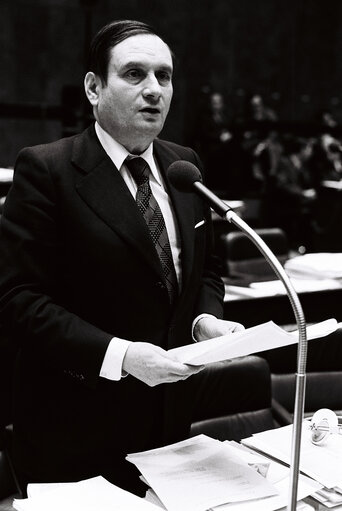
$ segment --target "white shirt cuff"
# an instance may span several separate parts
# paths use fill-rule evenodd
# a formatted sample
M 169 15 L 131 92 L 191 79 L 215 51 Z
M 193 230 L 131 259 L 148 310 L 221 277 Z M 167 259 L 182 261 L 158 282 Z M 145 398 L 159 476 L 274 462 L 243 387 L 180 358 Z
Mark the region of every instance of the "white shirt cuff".
M 111 380 L 118 381 L 124 376 L 122 368 L 123 360 L 129 345 L 131 344 L 131 342 L 114 336 L 111 340 L 107 348 L 103 361 L 100 372 L 100 376 L 107 379 Z
M 192 324 L 192 338 L 196 343 L 197 341 L 197 340 L 194 335 L 194 331 L 195 327 L 199 320 L 206 317 L 210 318 L 214 318 L 217 319 L 214 315 L 206 313 L 203 313 L 201 314 L 195 318 Z

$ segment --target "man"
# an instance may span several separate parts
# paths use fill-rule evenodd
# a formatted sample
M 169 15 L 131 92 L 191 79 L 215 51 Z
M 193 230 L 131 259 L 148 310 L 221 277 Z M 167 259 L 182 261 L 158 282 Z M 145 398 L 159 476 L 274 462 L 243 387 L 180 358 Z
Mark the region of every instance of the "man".
M 310 251 L 314 249 L 314 241 L 316 228 L 314 215 L 317 199 L 317 193 L 314 187 L 314 177 L 308 164 L 312 154 L 312 140 L 290 136 L 282 140 L 283 151 L 269 179 L 267 200 L 270 211 L 269 215 L 275 224 L 283 229 L 288 236 L 290 248 L 301 251 L 303 247 Z
M 221 320 L 223 287 L 212 252 L 212 233 L 209 209 L 195 195 L 178 192 L 168 182 L 166 171 L 171 162 L 185 159 L 200 167 L 197 155 L 190 149 L 157 139 L 169 110 L 172 94 L 172 57 L 169 47 L 145 24 L 133 21 L 121 21 L 108 24 L 95 37 L 91 50 L 90 69 L 85 78 L 85 92 L 92 106 L 96 123 L 80 135 L 43 146 L 24 149 L 18 157 L 13 185 L 9 193 L 2 219 L 0 288 L 2 320 L 21 345 L 16 370 L 14 408 L 14 460 L 21 481 L 71 481 L 100 474 L 122 487 L 139 493 L 139 482 L 134 467 L 124 460 L 127 453 L 151 448 L 183 438 L 187 435 L 191 419 L 189 406 L 194 396 L 194 374 L 200 369 L 175 362 L 166 350 L 192 342 L 192 333 L 198 341 L 241 328 L 238 324 Z M 153 231 L 156 215 L 158 228 Z

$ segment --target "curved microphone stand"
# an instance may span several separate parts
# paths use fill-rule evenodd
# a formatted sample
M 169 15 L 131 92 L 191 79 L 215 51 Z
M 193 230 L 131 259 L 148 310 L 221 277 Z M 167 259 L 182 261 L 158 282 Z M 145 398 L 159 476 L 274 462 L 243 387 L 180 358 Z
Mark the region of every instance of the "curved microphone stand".
M 210 206 L 219 215 L 235 225 L 248 236 L 265 258 L 283 284 L 290 301 L 295 317 L 299 334 L 297 357 L 296 389 L 292 440 L 292 446 L 290 466 L 290 496 L 287 511 L 296 511 L 297 497 L 302 424 L 304 413 L 304 397 L 305 393 L 307 348 L 306 325 L 303 311 L 298 297 L 284 269 L 274 254 L 256 232 L 252 229 L 224 202 L 206 187 L 202 182 L 202 177 L 198 168 L 190 162 L 180 160 L 172 163 L 167 171 L 171 183 L 179 190 L 185 192 L 194 192 L 200 195 Z
M 304 403 L 306 376 L 306 369 L 307 347 L 306 324 L 303 311 L 298 296 L 293 287 L 284 269 L 274 254 L 256 232 L 248 226 L 249 225 L 230 209 L 225 214 L 226 220 L 233 224 L 246 234 L 250 240 L 254 243 L 263 255 L 285 287 L 288 296 L 295 316 L 299 334 L 297 358 L 296 388 L 293 427 L 292 440 L 290 472 L 290 498 L 287 507 L 288 511 L 296 511 L 297 497 L 301 440 L 302 424 L 304 413 Z

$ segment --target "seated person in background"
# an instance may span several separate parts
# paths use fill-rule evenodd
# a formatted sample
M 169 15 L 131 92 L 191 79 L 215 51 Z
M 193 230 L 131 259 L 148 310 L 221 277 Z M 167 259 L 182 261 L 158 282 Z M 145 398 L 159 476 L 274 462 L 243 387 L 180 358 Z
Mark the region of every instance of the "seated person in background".
M 261 194 L 265 193 L 269 177 L 274 174 L 283 150 L 282 144 L 279 139 L 279 135 L 276 130 L 270 130 L 261 141 L 257 143 L 252 153 L 252 171 L 254 179 L 260 183 L 258 189 Z
M 246 169 L 245 174 L 249 176 L 249 181 L 248 186 L 250 193 L 257 196 L 264 191 L 265 184 L 269 174 L 271 173 L 279 158 L 281 150 L 276 129 L 274 123 L 278 118 L 276 112 L 265 104 L 262 96 L 258 94 L 253 94 L 247 98 L 245 110 L 246 110 L 243 120 L 245 127 L 243 134 L 241 145 L 245 156 L 245 163 Z
M 287 234 L 291 248 L 296 249 L 301 246 L 311 250 L 315 225 L 313 218 L 317 194 L 314 188 L 312 175 L 307 163 L 312 153 L 312 141 L 290 136 L 282 140 L 283 152 L 269 179 L 267 190 L 268 219 L 275 226 L 282 228 Z
M 321 185 L 322 181 L 329 180 L 336 181 L 340 181 L 342 177 L 342 145 L 340 140 L 335 135 L 337 126 L 337 122 L 333 114 L 330 110 L 326 109 L 319 112 L 317 116 L 319 134 L 313 146 L 313 152 L 310 159 L 310 163 L 317 188 Z
M 229 123 L 224 98 L 222 94 L 218 92 L 210 92 L 201 106 L 198 116 L 195 131 L 195 137 L 197 146 L 205 166 L 206 183 L 208 187 L 222 194 L 226 197 L 228 193 L 232 194 L 238 188 L 240 176 L 236 170 L 239 158 L 237 152 L 238 148 L 236 140 L 233 136 L 229 128 Z
M 275 111 L 271 108 L 266 105 L 265 104 L 262 96 L 258 94 L 253 94 L 249 100 L 249 118 L 246 120 L 255 121 L 276 121 L 278 117 Z
M 327 180 L 338 181 L 342 180 L 342 146 L 340 141 L 328 134 L 322 134 L 315 143 L 313 147 L 313 153 L 309 163 L 317 186 L 320 186 L 322 182 Z
M 184 439 L 190 430 L 191 404 L 196 394 L 196 373 L 202 369 L 179 363 L 168 353 L 167 349 L 218 336 L 242 328 L 240 324 L 222 320 L 224 287 L 219 275 L 219 264 L 214 254 L 210 209 L 194 194 L 177 192 L 169 183 L 166 170 L 173 161 L 186 160 L 202 167 L 197 154 L 190 149 L 157 138 L 162 129 L 171 103 L 173 59 L 168 45 L 146 24 L 136 21 L 116 21 L 102 28 L 95 37 L 91 49 L 89 70 L 85 78 L 85 91 L 97 121 L 81 134 L 49 144 L 24 149 L 18 157 L 13 184 L 7 198 L 1 221 L 0 266 L 0 300 L 1 324 L 20 344 L 14 382 L 14 463 L 22 487 L 28 482 L 76 481 L 101 474 L 110 481 L 140 495 L 144 488 L 133 465 L 125 461 L 126 454 L 159 446 Z

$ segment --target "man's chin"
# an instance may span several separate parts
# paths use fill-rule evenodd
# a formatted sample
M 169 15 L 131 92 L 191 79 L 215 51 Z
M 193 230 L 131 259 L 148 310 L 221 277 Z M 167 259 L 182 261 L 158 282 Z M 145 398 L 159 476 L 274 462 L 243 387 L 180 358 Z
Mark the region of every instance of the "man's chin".
M 146 125 L 151 125 L 162 126 L 163 123 L 160 117 L 160 115 L 148 115 L 150 116 L 145 116 L 143 120 L 142 118 L 141 124 Z
M 163 127 L 163 124 L 160 119 L 152 118 L 148 118 L 141 121 L 137 127 L 141 134 L 145 134 L 149 133 L 150 135 L 155 137 L 159 134 Z

